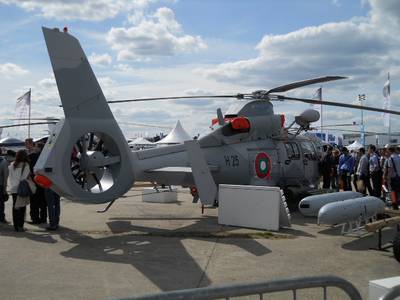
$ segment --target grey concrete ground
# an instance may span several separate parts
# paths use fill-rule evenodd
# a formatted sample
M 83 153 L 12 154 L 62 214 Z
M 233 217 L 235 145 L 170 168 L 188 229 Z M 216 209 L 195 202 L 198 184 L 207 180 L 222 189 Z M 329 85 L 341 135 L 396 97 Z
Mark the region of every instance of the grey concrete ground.
M 379 252 L 368 249 L 376 244 L 375 236 L 359 238 L 339 235 L 339 230 L 316 225 L 315 219 L 306 219 L 295 213 L 292 227 L 271 238 L 250 239 L 240 235 L 257 232 L 253 230 L 224 227 L 217 224 L 217 209 L 208 209 L 202 216 L 199 205 L 192 204 L 188 194 L 179 194 L 180 203 L 174 204 L 159 204 L 141 203 L 141 197 L 131 197 L 139 192 L 132 189 L 126 197 L 121 199 L 105 214 L 95 212 L 105 205 L 84 205 L 66 201 L 62 202 L 61 229 L 56 232 L 46 232 L 42 226 L 26 225 L 27 233 L 15 233 L 11 225 L 3 225 L 0 229 L 0 299 L 112 299 L 161 291 L 231 283 L 248 282 L 314 275 L 337 275 L 350 281 L 367 297 L 369 280 L 400 275 L 400 265 L 395 261 L 391 252 Z M 333 299 L 342 299 L 343 295 L 336 290 L 328 290 Z M 313 298 L 321 292 L 306 292 L 304 299 Z M 10 200 L 7 204 L 7 218 L 11 220 Z M 386 231 L 385 240 L 392 238 L 393 232 Z

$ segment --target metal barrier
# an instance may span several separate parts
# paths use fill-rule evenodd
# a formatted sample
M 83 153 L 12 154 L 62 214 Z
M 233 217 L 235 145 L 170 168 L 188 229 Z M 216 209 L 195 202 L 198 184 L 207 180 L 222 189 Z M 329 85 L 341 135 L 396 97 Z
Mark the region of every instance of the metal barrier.
M 320 276 L 318 277 L 305 277 L 255 283 L 249 284 L 239 284 L 210 287 L 197 288 L 191 289 L 171 291 L 162 293 L 122 299 L 120 300 L 171 300 L 188 299 L 193 300 L 214 299 L 236 297 L 242 296 L 259 295 L 260 299 L 263 299 L 263 295 L 269 293 L 277 292 L 292 291 L 294 300 L 297 300 L 297 290 L 312 288 L 323 288 L 323 299 L 327 300 L 327 287 L 335 287 L 344 291 L 351 300 L 363 300 L 358 290 L 349 282 L 341 278 L 333 276 Z M 386 300 L 393 299 L 391 298 L 385 299 Z
M 393 300 L 400 296 L 400 285 L 393 287 L 389 292 L 379 298 L 379 300 Z

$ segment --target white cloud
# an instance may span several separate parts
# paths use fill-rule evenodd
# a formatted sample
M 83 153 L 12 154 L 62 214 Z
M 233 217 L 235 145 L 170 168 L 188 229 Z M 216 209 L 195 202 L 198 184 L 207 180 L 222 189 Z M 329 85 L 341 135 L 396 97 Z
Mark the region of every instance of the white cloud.
M 70 1 L 58 0 L 0 0 L 0 4 L 15 5 L 27 11 L 38 12 L 45 18 L 61 20 L 74 20 L 97 21 L 113 18 L 119 14 L 119 13 L 129 11 L 129 10 L 139 6 L 145 6 L 150 0 L 139 0 L 135 1 L 131 0 L 68 0 Z
M 116 92 L 116 83 L 111 77 L 105 76 L 103 77 L 98 77 L 98 81 L 107 100 L 108 99 L 109 100 L 114 99 L 117 93 Z
M 116 70 L 123 72 L 126 74 L 127 73 L 132 73 L 136 70 L 133 67 L 127 64 L 117 64 L 115 67 Z
M 91 64 L 92 64 L 96 66 L 105 67 L 111 65 L 112 61 L 112 57 L 107 53 L 101 54 L 92 53 L 88 58 Z
M 193 52 L 207 47 L 201 37 L 184 34 L 180 24 L 176 21 L 174 12 L 170 8 L 162 7 L 157 10 L 153 15 L 146 17 L 134 18 L 136 23 L 132 27 L 124 28 L 126 27 L 113 28 L 108 32 L 107 41 L 114 50 L 118 52 L 118 60 L 139 60 L 147 57 L 156 56 L 172 56 L 181 53 Z
M 391 26 L 394 25 L 400 26 L 400 1 L 396 0 L 387 0 L 383 1 L 379 0 L 368 0 L 372 8 L 371 15 L 372 21 L 376 23 L 380 23 L 383 27 L 387 27 L 387 30 L 392 30 Z
M 5 64 L 0 64 L 0 75 L 1 75 L 7 78 L 12 78 L 16 76 L 18 76 L 25 75 L 29 73 L 29 71 L 20 66 L 17 65 L 12 63 L 3 63 Z
M 258 55 L 251 59 L 230 62 L 204 69 L 197 70 L 197 72 L 215 80 L 227 82 L 239 82 L 251 85 L 261 85 L 265 87 L 271 87 L 276 84 L 328 74 L 350 76 L 353 83 L 366 83 L 373 76 L 379 76 L 393 66 L 398 65 L 398 59 L 400 42 L 398 33 L 400 27 L 393 27 L 395 21 L 391 22 L 389 27 L 377 22 L 388 16 L 397 22 L 400 18 L 400 1 L 379 1 L 371 0 L 372 8 L 369 18 L 355 18 L 345 22 L 329 23 L 318 26 L 306 27 L 290 33 L 278 35 L 265 35 L 256 47 Z M 345 85 L 351 83 L 339 82 Z

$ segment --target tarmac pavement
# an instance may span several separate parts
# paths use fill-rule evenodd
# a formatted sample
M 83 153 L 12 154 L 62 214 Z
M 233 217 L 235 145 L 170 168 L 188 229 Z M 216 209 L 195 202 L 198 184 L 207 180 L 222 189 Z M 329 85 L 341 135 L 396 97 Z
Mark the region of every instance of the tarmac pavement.
M 340 236 L 340 229 L 316 225 L 316 219 L 302 217 L 297 212 L 292 217 L 293 227 L 274 234 L 253 230 L 217 225 L 217 209 L 206 209 L 202 216 L 199 204 L 192 204 L 189 193 L 179 193 L 179 202 L 174 204 L 143 203 L 140 197 L 133 197 L 141 192 L 133 189 L 125 197 L 118 200 L 107 213 L 100 214 L 95 211 L 103 209 L 106 205 L 86 205 L 62 200 L 61 225 L 59 231 L 49 232 L 42 226 L 26 224 L 27 232 L 14 232 L 12 225 L 0 225 L 0 299 L 113 299 L 170 290 L 225 284 L 262 281 L 312 275 L 337 275 L 352 282 L 367 300 L 368 280 L 400 275 L 400 265 L 393 257 L 392 252 L 380 252 L 368 249 L 377 245 L 376 236 L 370 235 L 360 238 L 352 236 Z M 321 299 L 322 291 L 301 291 L 306 299 Z M 335 289 L 328 289 L 329 299 L 345 299 L 342 292 Z M 11 220 L 11 200 L 6 204 L 6 217 Z M 391 240 L 394 230 L 385 230 L 384 235 L 385 240 Z M 285 297 L 292 294 L 275 294 L 274 299 L 292 299 Z

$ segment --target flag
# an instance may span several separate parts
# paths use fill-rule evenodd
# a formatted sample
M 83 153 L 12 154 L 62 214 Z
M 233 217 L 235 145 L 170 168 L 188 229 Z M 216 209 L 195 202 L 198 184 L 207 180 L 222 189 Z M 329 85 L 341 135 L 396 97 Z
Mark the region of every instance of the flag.
M 383 90 L 384 101 L 383 102 L 383 109 L 389 110 L 391 106 L 390 93 L 390 80 L 388 77 L 388 79 L 384 85 Z M 390 121 L 390 114 L 386 113 L 383 113 L 383 119 L 384 125 L 385 127 L 389 127 Z
M 16 106 L 16 117 L 17 119 L 26 118 L 28 113 L 31 102 L 31 90 L 30 90 L 17 99 Z
M 315 126 L 319 128 L 319 131 L 322 131 L 322 127 L 321 129 L 322 123 L 322 104 L 314 104 L 313 107 L 313 109 L 318 111 L 320 115 L 320 119 L 319 120 L 315 122 Z M 322 87 L 319 87 L 315 92 L 312 98 L 313 99 L 317 100 L 322 101 Z

